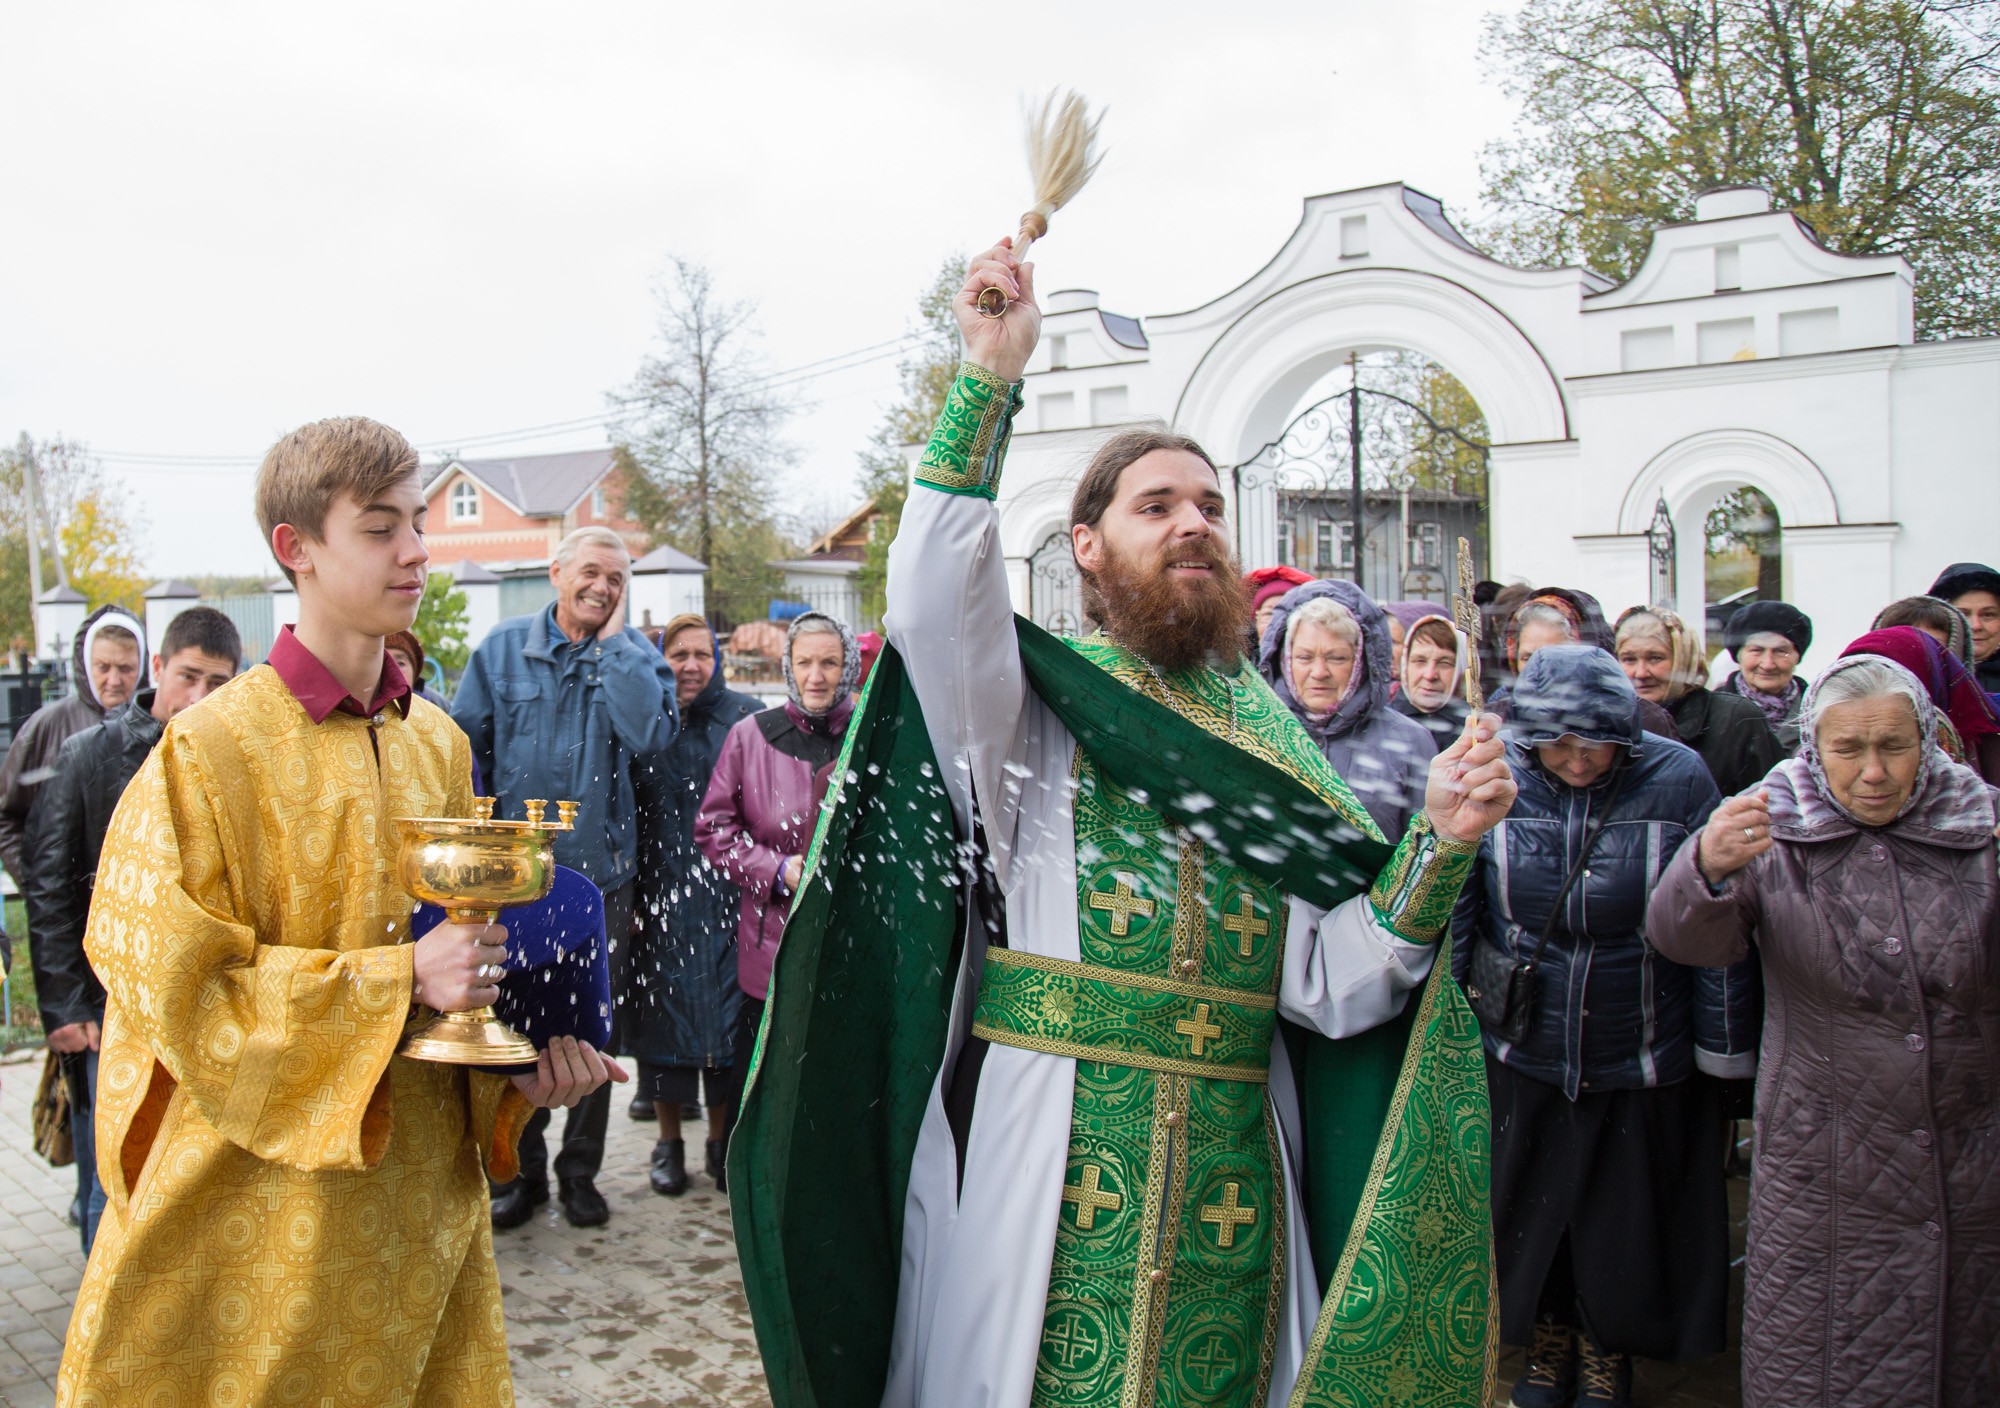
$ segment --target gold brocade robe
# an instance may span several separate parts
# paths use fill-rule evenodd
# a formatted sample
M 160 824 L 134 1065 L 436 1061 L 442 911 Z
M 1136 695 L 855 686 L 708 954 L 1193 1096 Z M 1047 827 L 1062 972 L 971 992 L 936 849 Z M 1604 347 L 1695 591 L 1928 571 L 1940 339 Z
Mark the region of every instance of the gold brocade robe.
M 371 720 L 337 711 L 315 725 L 274 670 L 262 664 L 173 721 L 122 797 L 104 842 L 84 947 L 107 992 L 97 1105 L 98 1163 L 108 1203 L 69 1326 L 57 1402 L 77 1408 L 234 1408 L 238 1405 L 507 1405 L 513 1402 L 485 1180 L 511 1178 L 527 1103 L 505 1078 L 396 1057 L 412 989 L 411 901 L 395 880 L 396 816 L 470 814 L 470 746 L 444 712 L 420 698 Z

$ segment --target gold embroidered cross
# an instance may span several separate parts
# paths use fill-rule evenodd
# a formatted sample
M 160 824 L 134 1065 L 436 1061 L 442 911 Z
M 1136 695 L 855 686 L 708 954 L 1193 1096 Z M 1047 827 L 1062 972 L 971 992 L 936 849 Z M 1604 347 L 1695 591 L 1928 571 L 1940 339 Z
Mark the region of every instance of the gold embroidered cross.
M 1092 891 L 1087 902 L 1092 910 L 1112 913 L 1111 930 L 1114 937 L 1129 936 L 1130 920 L 1134 914 L 1142 918 L 1152 918 L 1156 907 L 1152 900 L 1135 896 L 1125 875 L 1117 876 L 1114 892 L 1108 893 Z
M 1094 1164 L 1085 1164 L 1082 1169 L 1079 1185 L 1064 1185 L 1062 1201 L 1076 1204 L 1076 1227 L 1082 1231 L 1092 1231 L 1097 1211 L 1115 1212 L 1122 1207 L 1123 1195 L 1100 1188 L 1101 1168 Z
M 1074 1372 L 1079 1360 L 1094 1361 L 1101 1346 L 1099 1340 L 1091 1334 L 1077 1311 L 1069 1310 L 1061 1322 L 1045 1330 L 1044 1343 L 1059 1361 L 1064 1372 Z
M 1196 1005 L 1192 1018 L 1178 1019 L 1174 1027 L 1177 1033 L 1190 1038 L 1191 1054 L 1197 1058 L 1202 1056 L 1205 1042 L 1218 1040 L 1222 1034 L 1220 1026 L 1209 1021 L 1210 1004 L 1203 1002 Z
M 1188 1371 L 1191 1378 L 1200 1378 L 1203 1394 L 1213 1394 L 1218 1383 L 1234 1374 L 1239 1366 L 1239 1360 L 1229 1353 L 1221 1335 L 1211 1331 L 1198 1348 L 1188 1356 Z
M 1222 922 L 1223 929 L 1238 936 L 1241 957 L 1248 958 L 1253 956 L 1253 940 L 1265 937 L 1271 929 L 1268 922 L 1256 917 L 1254 901 L 1248 891 L 1240 893 L 1238 912 L 1226 913 Z
M 1254 1225 L 1258 1213 L 1255 1209 L 1239 1205 L 1240 1185 L 1234 1181 L 1225 1183 L 1222 1202 L 1205 1205 L 1199 1209 L 1199 1220 L 1216 1225 L 1218 1245 L 1222 1250 L 1232 1248 L 1236 1227 Z

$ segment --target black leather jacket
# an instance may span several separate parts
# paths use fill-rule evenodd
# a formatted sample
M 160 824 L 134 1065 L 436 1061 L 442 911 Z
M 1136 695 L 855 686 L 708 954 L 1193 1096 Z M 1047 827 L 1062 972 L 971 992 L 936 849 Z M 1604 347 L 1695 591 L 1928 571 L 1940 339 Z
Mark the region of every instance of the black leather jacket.
M 85 958 L 83 942 L 93 882 L 103 840 L 120 797 L 164 730 L 151 711 L 155 693 L 142 691 L 99 723 L 67 739 L 56 758 L 54 775 L 40 788 L 29 816 L 23 852 L 26 873 L 23 895 L 28 917 L 31 956 L 44 1032 L 81 1021 L 103 1021 L 104 991 Z

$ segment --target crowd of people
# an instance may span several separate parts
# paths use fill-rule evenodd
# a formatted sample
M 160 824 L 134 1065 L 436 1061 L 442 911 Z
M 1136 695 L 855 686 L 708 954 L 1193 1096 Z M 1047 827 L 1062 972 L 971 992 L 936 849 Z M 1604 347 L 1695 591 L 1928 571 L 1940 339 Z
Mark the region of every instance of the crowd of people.
M 1815 630 L 1802 606 L 1758 600 L 1733 612 L 1720 640 L 1735 668 L 1717 684 L 1702 633 L 1664 607 L 1636 606 L 1611 621 L 1587 591 L 1480 583 L 1478 640 L 1439 602 L 1375 600 L 1357 585 L 1274 567 L 1249 574 L 1256 669 L 1387 838 L 1423 813 L 1433 758 L 1467 733 L 1463 680 L 1477 651 L 1518 797 L 1478 846 L 1450 924 L 1451 968 L 1481 1022 L 1492 1120 L 1492 1199 L 1502 1337 L 1529 1349 L 1515 1404 L 1629 1403 L 1633 1356 L 1687 1360 L 1724 1347 L 1729 1256 L 1725 1175 L 1739 1122 L 1754 1121 L 1744 1378 L 1753 1403 L 1968 1402 L 1966 1386 L 2000 1384 L 2000 903 L 1993 785 L 2000 777 L 2000 571 L 1957 563 L 1924 595 L 1895 602 L 1813 682 L 1797 673 Z M 705 1121 L 703 1175 L 727 1192 L 726 1150 L 789 909 L 873 651 L 842 621 L 811 611 L 790 621 L 778 704 L 730 688 L 710 623 L 692 614 L 643 631 L 625 623 L 631 554 L 608 529 L 581 528 L 555 550 L 549 606 L 498 626 L 477 646 L 448 705 L 477 787 L 507 811 L 532 796 L 580 803 L 555 856 L 601 890 L 614 995 L 610 1051 L 636 1062 L 628 1115 L 657 1125 L 650 1186 L 670 1198 L 690 1188 L 686 1121 Z M 107 1202 L 92 1144 L 107 996 L 85 929 L 117 803 L 177 715 L 237 675 L 242 645 L 227 616 L 202 607 L 178 615 L 150 656 L 138 619 L 107 607 L 77 633 L 73 695 L 29 718 L 0 765 L 0 858 L 25 897 L 43 1026 L 69 1096 L 77 1166 L 76 1222 L 88 1253 Z M 603 1225 L 612 1213 L 597 1188 L 617 1080 L 523 1084 L 517 1160 L 489 1157 L 491 1226 L 516 1228 L 554 1194 L 571 1224 Z M 335 685 L 320 720 L 342 706 L 376 732 L 425 675 L 423 644 L 400 630 L 369 708 Z M 312 674 L 289 627 L 271 663 L 312 715 Z M 552 1160 L 545 1131 L 560 1105 L 568 1111 Z
M 1519 1408 L 1630 1402 L 1633 1356 L 1682 1361 L 1724 1348 L 1729 1254 L 1725 1178 L 1738 1121 L 1755 1118 L 1744 1340 L 1747 1403 L 1971 1403 L 2000 1379 L 2000 1184 L 1993 1176 L 2000 1143 L 2000 895 L 1994 852 L 2000 735 L 2000 572 L 1957 563 L 1924 595 L 1891 603 L 1815 682 L 1798 676 L 1814 623 L 1793 603 L 1756 600 L 1733 611 L 1721 639 L 1736 668 L 1717 686 L 1702 638 L 1671 610 L 1635 606 L 1610 625 L 1592 597 L 1575 589 L 1479 586 L 1484 639 L 1470 643 L 1436 602 L 1374 602 L 1350 583 L 1293 582 L 1282 568 L 1253 573 L 1263 673 L 1392 836 L 1422 792 L 1424 764 L 1382 720 L 1430 722 L 1424 757 L 1461 731 L 1468 708 L 1457 691 L 1470 649 L 1482 648 L 1519 793 L 1507 818 L 1485 836 L 1453 918 L 1453 970 L 1481 1018 L 1492 1114 L 1494 1216 L 1502 1338 L 1529 1351 L 1512 1399 Z

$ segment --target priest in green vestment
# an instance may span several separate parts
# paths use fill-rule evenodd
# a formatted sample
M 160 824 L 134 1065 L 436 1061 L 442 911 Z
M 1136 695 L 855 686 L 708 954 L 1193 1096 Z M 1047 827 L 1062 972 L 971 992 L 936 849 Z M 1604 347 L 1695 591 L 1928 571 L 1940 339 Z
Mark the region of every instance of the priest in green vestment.
M 1071 509 L 1073 545 L 1096 635 L 1060 642 L 1013 616 L 994 500 L 1024 367 L 1040 333 L 1030 274 L 1002 243 L 975 261 L 956 305 L 967 356 L 921 463 L 890 557 L 886 650 L 846 738 L 780 954 L 730 1161 L 739 1251 L 774 1401 L 781 1408 L 1179 1408 L 1183 1405 L 1474 1405 L 1487 1401 L 1493 1365 L 1487 1106 L 1477 1027 L 1437 950 L 1479 838 L 1505 815 L 1515 792 L 1489 715 L 1434 762 L 1424 807 L 1401 838 L 1386 838 L 1244 656 L 1251 610 L 1229 550 L 1220 475 L 1196 442 L 1161 430 L 1112 436 L 1086 469 Z M 981 318 L 974 302 L 990 286 L 1011 300 L 1003 318 Z

